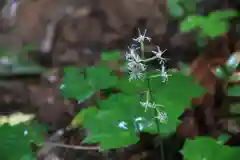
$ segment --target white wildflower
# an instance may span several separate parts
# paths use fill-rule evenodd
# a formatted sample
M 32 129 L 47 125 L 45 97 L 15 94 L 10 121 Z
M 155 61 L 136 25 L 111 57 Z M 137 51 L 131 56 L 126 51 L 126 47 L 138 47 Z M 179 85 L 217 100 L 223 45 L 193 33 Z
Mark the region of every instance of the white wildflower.
M 127 124 L 125 121 L 121 121 L 118 125 L 119 128 L 126 130 L 128 129 Z
M 158 120 L 161 122 L 159 123 L 167 123 L 168 117 L 167 113 L 162 111 L 157 110 L 157 116 L 153 118 L 159 119 Z
M 136 52 L 136 48 L 137 50 L 138 48 L 129 47 L 129 52 L 126 53 L 126 60 L 128 61 L 127 66 L 127 67 L 129 71 L 130 77 L 129 76 L 129 81 L 133 80 L 137 80 L 138 79 L 143 80 L 145 76 L 146 66 L 146 65 L 140 62 L 142 61 L 140 57 Z
M 164 62 L 168 60 L 169 60 L 169 59 L 161 57 L 163 56 L 163 54 L 168 50 L 166 49 L 163 51 L 161 51 L 159 46 L 157 46 L 157 51 L 152 51 L 152 53 L 154 53 L 156 57 L 160 60 L 160 64 L 166 63 Z
M 134 61 L 129 63 L 128 62 L 128 66 L 129 74 L 130 74 L 129 81 L 136 80 L 143 80 L 145 77 L 146 66 L 144 64 L 135 62 Z
M 137 38 L 133 38 L 133 40 L 137 42 L 142 43 L 146 40 L 148 40 L 150 43 L 151 39 L 151 38 L 146 36 L 146 34 L 147 30 L 145 28 L 143 35 L 140 30 L 141 29 L 138 29 L 139 37 Z
M 129 52 L 127 52 L 125 57 L 127 61 L 132 62 L 133 61 L 141 63 L 139 62 L 141 62 L 141 58 L 140 57 L 136 52 L 139 48 L 140 47 L 136 48 L 135 49 L 132 45 L 132 47 L 127 47 L 129 48 Z

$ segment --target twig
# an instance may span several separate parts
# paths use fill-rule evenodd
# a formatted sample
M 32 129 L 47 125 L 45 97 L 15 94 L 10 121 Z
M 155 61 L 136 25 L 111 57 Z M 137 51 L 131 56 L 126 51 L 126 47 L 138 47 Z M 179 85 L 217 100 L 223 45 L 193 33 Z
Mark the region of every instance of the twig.
M 78 150 L 98 150 L 99 152 L 100 148 L 99 146 L 85 146 L 75 145 L 71 145 L 56 143 L 50 142 L 46 142 L 43 144 L 48 145 L 56 147 L 59 147 L 71 149 Z

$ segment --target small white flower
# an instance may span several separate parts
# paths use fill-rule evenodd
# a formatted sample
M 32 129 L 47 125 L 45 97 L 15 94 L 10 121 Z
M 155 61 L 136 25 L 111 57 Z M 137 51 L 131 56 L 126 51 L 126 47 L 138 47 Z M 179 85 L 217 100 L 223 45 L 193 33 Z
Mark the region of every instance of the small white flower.
M 133 61 L 131 62 L 129 62 L 128 65 L 129 75 L 130 73 L 129 81 L 134 80 L 143 80 L 145 77 L 146 65 L 144 65 L 144 64 Z
M 158 114 L 156 117 L 153 117 L 159 120 L 161 124 L 162 123 L 167 123 L 168 117 L 167 113 L 162 111 L 157 110 Z
M 134 70 L 136 71 L 131 71 L 129 72 L 130 76 L 129 77 L 129 81 L 136 80 L 143 80 L 145 77 L 145 73 L 141 73 L 141 72 Z
M 126 130 L 128 129 L 127 124 L 125 121 L 121 121 L 118 125 L 119 128 Z
M 127 47 L 129 48 L 129 52 L 127 52 L 125 57 L 127 61 L 132 62 L 133 61 L 138 62 L 142 61 L 141 60 L 140 56 L 136 53 L 136 50 L 140 48 L 138 47 L 139 48 Z
M 24 136 L 28 135 L 28 131 L 26 130 L 24 130 Z
M 152 51 L 152 53 L 154 53 L 156 57 L 160 60 L 160 64 L 165 63 L 165 61 L 170 60 L 168 58 L 164 58 L 162 57 L 165 51 L 166 53 L 167 49 L 166 49 L 163 51 L 161 51 L 159 46 L 157 46 L 157 51 Z
M 161 75 L 160 75 L 162 78 L 162 82 L 164 83 L 168 81 L 168 77 L 173 75 L 167 73 L 171 70 L 166 70 L 166 68 L 164 64 L 162 64 L 161 69 L 162 70 L 157 70 L 161 72 Z
M 145 41 L 146 40 L 148 40 L 150 43 L 151 39 L 151 38 L 146 36 L 146 34 L 147 30 L 145 28 L 143 35 L 140 30 L 141 29 L 138 29 L 139 37 L 137 38 L 133 38 L 134 41 L 141 43 Z

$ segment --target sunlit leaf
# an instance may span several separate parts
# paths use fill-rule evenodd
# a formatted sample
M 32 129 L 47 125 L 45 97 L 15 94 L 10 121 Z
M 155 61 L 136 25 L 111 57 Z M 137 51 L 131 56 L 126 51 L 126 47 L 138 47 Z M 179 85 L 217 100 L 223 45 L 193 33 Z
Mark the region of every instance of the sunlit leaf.
M 183 32 L 188 32 L 199 28 L 205 21 L 205 17 L 194 15 L 190 15 L 188 16 L 181 22 L 180 27 L 180 31 Z
M 35 115 L 33 114 L 26 114 L 19 112 L 6 116 L 0 116 L 0 126 L 4 124 L 9 124 L 11 126 L 17 125 L 17 124 L 29 121 L 35 118 Z
M 92 113 L 96 113 L 97 111 L 96 107 L 89 107 L 85 109 L 82 109 L 74 118 L 71 123 L 71 126 L 76 127 L 77 127 L 81 125 L 82 125 L 83 122 L 87 114 L 88 115 Z

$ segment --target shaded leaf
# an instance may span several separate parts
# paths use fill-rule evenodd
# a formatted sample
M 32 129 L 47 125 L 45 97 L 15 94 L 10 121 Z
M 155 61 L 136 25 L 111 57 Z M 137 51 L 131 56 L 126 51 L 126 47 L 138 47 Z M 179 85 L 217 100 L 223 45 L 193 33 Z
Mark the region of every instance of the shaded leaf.
M 228 96 L 239 97 L 240 95 L 240 85 L 235 85 L 229 88 L 228 89 Z
M 32 122 L 17 124 L 19 125 L 12 126 L 5 124 L 0 127 L 0 140 L 1 144 L 0 148 L 1 150 L 0 155 L 0 159 L 9 160 L 35 160 L 36 158 L 30 147 L 30 142 L 33 141 L 37 143 L 42 143 L 44 139 L 41 135 L 42 132 L 45 131 L 45 127 L 41 125 L 34 121 L 30 121 Z

